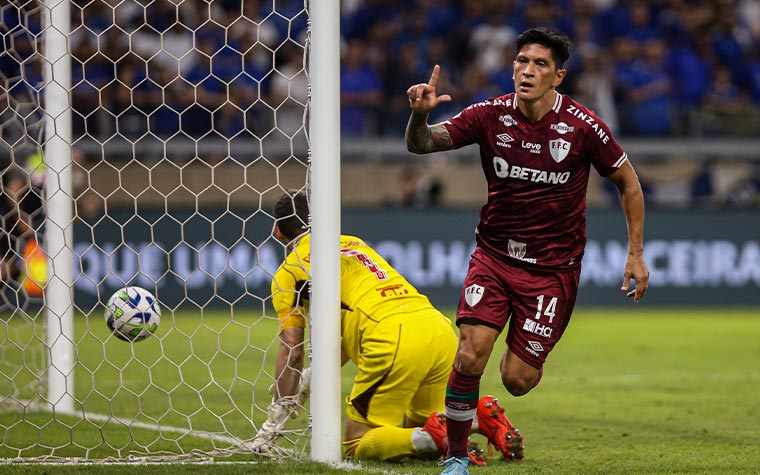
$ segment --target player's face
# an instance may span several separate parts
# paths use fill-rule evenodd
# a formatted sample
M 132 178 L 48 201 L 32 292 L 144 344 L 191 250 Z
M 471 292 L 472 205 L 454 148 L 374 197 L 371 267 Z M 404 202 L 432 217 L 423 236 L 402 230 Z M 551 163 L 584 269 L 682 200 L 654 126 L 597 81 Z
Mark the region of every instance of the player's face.
M 551 49 L 538 44 L 528 44 L 518 53 L 514 62 L 514 84 L 517 97 L 526 102 L 534 102 L 541 99 L 550 91 L 561 83 L 566 71 L 562 69 L 557 69 L 551 55 Z

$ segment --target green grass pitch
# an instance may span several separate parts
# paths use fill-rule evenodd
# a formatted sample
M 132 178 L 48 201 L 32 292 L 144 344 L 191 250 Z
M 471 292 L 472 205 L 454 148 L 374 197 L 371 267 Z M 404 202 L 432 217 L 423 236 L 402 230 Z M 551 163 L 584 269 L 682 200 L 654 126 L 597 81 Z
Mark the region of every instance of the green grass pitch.
M 498 372 L 498 357 L 505 346 L 499 343 L 482 380 L 481 394 L 496 394 L 525 438 L 525 461 L 508 464 L 491 455 L 488 466 L 471 468 L 472 474 L 760 474 L 760 308 L 653 309 L 641 304 L 624 309 L 578 309 L 563 339 L 547 361 L 543 382 L 532 392 L 522 398 L 513 398 L 501 387 Z M 86 398 L 89 410 L 128 417 L 136 403 L 163 423 L 215 431 L 224 426 L 244 437 L 250 429 L 242 410 L 231 408 L 230 395 L 241 406 L 266 403 L 267 378 L 255 376 L 262 370 L 269 371 L 274 349 L 270 344 L 276 322 L 236 312 L 234 325 L 229 325 L 229 314 L 205 312 L 199 328 L 199 314 L 182 314 L 164 318 L 158 337 L 132 345 L 110 338 L 102 320 L 78 320 L 77 331 L 80 365 L 76 374 L 77 398 Z M 219 457 L 212 471 L 222 474 L 247 473 L 288 475 L 317 473 L 436 474 L 441 470 L 432 462 L 364 463 L 359 467 L 328 467 L 316 463 L 261 460 L 245 463 L 230 463 Z M 73 419 L 65 419 L 70 427 L 77 427 L 79 446 L 93 447 L 102 430 L 114 438 L 110 446 L 93 448 L 95 455 L 137 447 L 158 451 L 182 445 L 184 449 L 205 444 L 202 438 L 165 434 L 162 442 L 151 429 L 131 430 L 113 423 L 82 424 Z M 0 473 L 25 474 L 113 473 L 150 474 L 208 473 L 209 464 L 175 464 L 87 466 L 61 464 L 55 465 L 0 465 Z M 0 413 L 0 457 L 13 457 L 8 445 L 18 447 L 42 439 L 54 444 L 70 434 L 43 413 L 26 414 L 40 428 L 30 431 L 19 426 L 20 413 L 6 410 Z M 20 352 L 3 345 L 0 367 L 5 378 Z M 0 326 L 0 342 L 16 331 L 12 321 Z M 350 363 L 343 371 L 343 390 L 348 391 L 353 373 Z M 145 393 L 137 392 L 146 377 L 154 377 L 154 387 Z M 236 374 L 243 377 L 239 387 L 227 386 Z M 197 388 L 203 397 L 194 396 L 186 388 Z M 178 398 L 169 400 L 168 391 L 175 391 Z M 472 437 L 485 446 L 481 435 Z M 214 353 L 219 342 L 224 352 Z M 87 326 L 93 334 L 83 336 Z M 171 355 L 172 363 L 160 355 Z

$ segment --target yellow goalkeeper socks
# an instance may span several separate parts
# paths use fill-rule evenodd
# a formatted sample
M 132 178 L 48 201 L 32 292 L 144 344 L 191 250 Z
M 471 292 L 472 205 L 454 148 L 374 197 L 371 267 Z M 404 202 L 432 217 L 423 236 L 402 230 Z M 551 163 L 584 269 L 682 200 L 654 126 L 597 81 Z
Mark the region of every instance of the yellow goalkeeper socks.
M 413 456 L 419 454 L 412 441 L 412 434 L 415 428 L 401 428 L 393 426 L 382 426 L 373 429 L 364 434 L 359 440 L 354 452 L 354 458 L 357 460 L 378 460 L 383 461 L 394 460 L 406 457 Z

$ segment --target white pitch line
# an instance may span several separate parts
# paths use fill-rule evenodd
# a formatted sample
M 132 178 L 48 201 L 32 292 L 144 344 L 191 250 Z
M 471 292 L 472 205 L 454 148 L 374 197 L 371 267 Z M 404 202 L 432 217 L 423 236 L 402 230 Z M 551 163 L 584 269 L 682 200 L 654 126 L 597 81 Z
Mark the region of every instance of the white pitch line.
M 167 426 L 156 423 L 149 423 L 137 421 L 117 416 L 86 412 L 59 413 L 59 414 L 72 417 L 80 416 L 84 420 L 121 424 L 129 428 L 133 428 L 163 432 L 175 433 L 200 438 L 209 439 L 216 442 L 223 442 L 238 447 L 248 448 L 247 441 L 238 438 L 205 431 L 195 431 L 186 427 Z M 32 409 L 47 412 L 53 412 L 53 408 L 49 405 L 31 401 L 17 401 L 17 405 L 27 410 Z M 288 449 L 277 447 L 276 455 L 294 458 L 293 452 Z M 1 464 L 3 459 L 0 459 Z
M 131 420 L 123 417 L 87 412 L 61 413 L 60 414 L 73 417 L 80 416 L 85 420 L 88 420 L 121 424 L 131 428 L 132 427 L 140 429 L 177 433 L 202 438 L 209 438 L 221 442 L 237 445 L 242 445 L 246 442 L 238 438 L 227 436 L 205 431 L 194 431 L 188 428 L 161 425 L 156 423 L 149 423 Z M 49 405 L 40 403 L 33 401 L 22 400 L 17 402 L 18 406 L 27 410 L 32 409 L 47 412 L 53 412 L 53 408 Z

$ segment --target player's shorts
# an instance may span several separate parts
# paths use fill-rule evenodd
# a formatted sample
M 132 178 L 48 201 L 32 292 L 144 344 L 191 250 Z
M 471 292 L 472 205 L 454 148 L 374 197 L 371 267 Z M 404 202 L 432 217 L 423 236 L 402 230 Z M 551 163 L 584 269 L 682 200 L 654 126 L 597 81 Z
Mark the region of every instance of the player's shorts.
M 352 420 L 373 426 L 400 426 L 406 417 L 422 425 L 433 411 L 444 411 L 445 390 L 457 348 L 458 339 L 450 320 L 433 308 L 419 312 L 399 314 L 385 318 L 366 334 L 362 338 L 358 369 L 351 392 L 347 399 L 347 416 Z
M 536 271 L 512 265 L 483 251 L 477 247 L 469 263 L 468 273 L 463 286 L 457 313 L 457 326 L 463 322 L 485 324 L 501 331 L 510 323 L 506 340 L 509 349 L 529 365 L 538 369 L 542 367 L 548 355 L 561 337 L 570 320 L 577 296 L 581 268 L 559 271 Z

